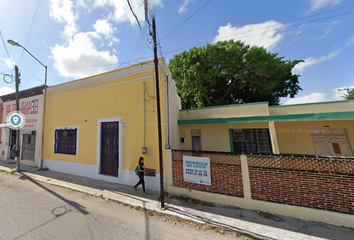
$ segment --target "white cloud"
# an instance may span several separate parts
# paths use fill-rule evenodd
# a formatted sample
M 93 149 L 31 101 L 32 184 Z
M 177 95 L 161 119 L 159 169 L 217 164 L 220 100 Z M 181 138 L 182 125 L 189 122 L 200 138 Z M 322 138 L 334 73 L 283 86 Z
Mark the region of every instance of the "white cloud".
M 117 28 L 112 27 L 112 24 L 107 21 L 109 20 L 104 19 L 100 19 L 99 18 L 93 26 L 93 27 L 97 33 L 102 34 L 106 36 L 111 36 L 116 29 Z
M 253 45 L 262 46 L 268 49 L 271 49 L 275 47 L 283 37 L 285 35 L 280 30 L 286 26 L 283 23 L 273 20 L 262 22 L 263 23 L 245 25 L 241 27 L 232 27 L 231 23 L 229 23 L 225 26 L 220 26 L 218 30 L 218 35 L 214 37 L 214 42 L 227 40 L 232 39 L 244 41 L 248 44 Z
M 183 13 L 188 10 L 187 5 L 191 2 L 195 2 L 192 0 L 184 0 L 183 4 L 181 5 L 178 12 L 181 14 L 182 13 Z
M 327 29 L 326 30 L 321 36 L 319 36 L 319 39 L 323 39 L 327 37 L 332 31 L 334 27 L 334 25 L 339 24 L 340 22 L 339 20 L 335 20 L 329 23 L 323 24 L 326 25 L 322 27 Z
M 346 45 L 344 46 L 348 47 L 354 45 L 354 35 L 352 36 L 346 41 Z
M 104 46 L 106 43 L 109 47 L 120 40 L 113 36 L 116 29 L 107 19 L 98 19 L 93 26 L 94 31 L 80 32 L 75 22 L 78 20 L 78 12 L 73 13 L 84 4 L 83 1 L 77 2 L 76 7 L 71 0 L 51 0 L 50 12 L 50 16 L 58 22 L 65 23 L 64 32 L 65 44 L 57 44 L 53 47 L 51 49 L 54 61 L 54 66 L 62 76 L 77 78 L 81 78 L 97 74 L 108 71 L 112 69 L 112 65 L 118 62 L 116 55 L 112 54 L 108 51 L 99 51 L 93 42 L 93 38 L 100 40 L 100 46 Z
M 9 58 L 1 58 L 0 56 L 0 60 L 4 62 L 5 63 L 7 67 L 11 68 L 15 65 L 17 64 L 13 61 L 12 57 L 11 59 Z
M 99 38 L 99 35 L 102 35 L 106 38 L 104 39 L 108 39 L 109 41 L 107 44 L 108 47 L 110 47 L 114 44 L 113 43 L 119 42 L 119 39 L 115 37 L 114 38 L 114 33 L 117 29 L 114 27 L 112 25 L 107 19 L 100 19 L 96 21 L 96 22 L 93 26 L 94 30 L 95 28 L 95 33 L 92 33 L 93 36 Z
M 343 0 L 307 0 L 305 1 L 309 2 L 310 7 L 309 12 L 319 10 L 319 9 L 331 6 L 334 6 L 340 3 Z
M 111 11 L 111 13 L 108 17 L 113 20 L 119 23 L 128 22 L 132 25 L 136 25 L 138 23 L 137 22 L 131 11 L 127 2 L 128 1 L 120 0 L 94 0 L 94 7 L 99 7 L 112 10 Z M 136 12 L 135 13 L 140 21 L 144 21 L 145 17 L 145 13 L 144 8 L 143 6 L 139 7 L 136 3 L 134 6 L 135 1 L 131 1 L 131 3 Z M 148 7 L 149 11 L 149 14 L 153 14 L 153 13 L 157 7 L 162 7 L 162 0 L 150 0 L 149 3 Z
M 0 87 L 0 96 L 9 94 L 15 92 L 15 90 L 7 86 L 2 86 L 4 87 Z
M 326 100 L 327 96 L 326 94 L 322 93 L 311 93 L 311 94 L 300 97 L 298 97 L 286 100 L 284 103 L 284 105 L 295 104 L 307 103 L 322 102 Z
M 66 25 L 64 29 L 64 36 L 67 37 L 72 37 L 78 30 L 78 28 L 75 22 L 77 20 L 78 16 L 78 15 L 73 12 L 73 9 L 74 5 L 72 1 L 68 0 L 51 0 L 50 11 L 50 17 L 51 17 L 57 21 L 57 22 L 66 23 Z
M 113 66 L 108 66 L 111 64 L 115 64 L 119 61 L 115 55 L 111 55 L 109 51 L 98 51 L 92 41 L 90 37 L 90 33 L 82 33 L 82 32 L 75 35 L 72 40 L 70 40 L 68 45 L 64 46 L 60 45 L 56 45 L 51 49 L 55 62 L 54 66 L 57 68 L 61 75 L 68 77 L 81 78 L 97 74 L 111 70 Z M 86 66 L 93 66 L 91 67 L 84 67 Z
M 337 50 L 336 50 L 326 55 L 319 58 L 315 58 L 311 57 L 304 60 L 305 61 L 298 64 L 293 68 L 293 72 L 299 74 L 303 72 L 305 68 L 323 62 L 327 61 L 335 57 L 340 54 L 341 50 L 341 49 Z
M 351 87 L 341 87 L 333 89 L 332 90 L 332 94 L 330 95 L 323 93 L 316 92 L 307 95 L 286 100 L 283 104 L 284 105 L 294 104 L 311 103 L 319 102 L 334 101 L 344 100 L 344 96 L 347 92 L 344 89 L 348 88 L 353 90 L 354 86 L 349 86 Z

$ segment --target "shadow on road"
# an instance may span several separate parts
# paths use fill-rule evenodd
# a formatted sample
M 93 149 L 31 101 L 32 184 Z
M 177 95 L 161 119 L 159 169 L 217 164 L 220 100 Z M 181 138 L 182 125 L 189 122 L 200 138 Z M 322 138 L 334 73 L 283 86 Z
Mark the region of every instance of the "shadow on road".
M 53 191 L 36 181 L 24 173 L 22 171 L 22 176 L 19 178 L 23 180 L 28 180 L 37 186 L 43 189 L 49 193 L 50 193 L 56 197 L 69 205 L 74 208 L 81 213 L 85 215 L 87 215 L 90 213 L 85 210 L 86 208 L 83 206 L 73 201 L 71 201 L 65 198 Z
M 47 221 L 43 223 L 20 235 L 13 239 L 15 240 L 19 239 L 36 230 L 39 229 L 44 226 L 50 223 L 55 220 L 56 220 L 60 217 L 72 211 L 65 208 L 67 207 L 63 206 L 59 206 L 61 207 L 57 207 L 52 210 L 52 215 L 53 213 L 54 217 Z M 57 209 L 61 209 L 59 208 L 63 208 L 66 210 L 62 213 L 55 213 Z
M 184 201 L 176 198 L 172 194 L 169 198 L 167 194 L 165 201 L 166 203 L 175 205 L 177 208 L 171 208 L 168 209 L 182 215 L 190 215 L 187 213 L 181 212 L 178 207 L 184 207 L 208 213 L 241 220 L 262 225 L 305 234 L 311 236 L 329 239 L 354 239 L 354 230 L 349 228 L 317 222 L 307 221 L 284 216 L 280 216 L 284 221 L 277 221 L 270 218 L 266 218 L 256 211 L 238 208 L 237 207 L 217 205 L 218 206 L 211 206 Z M 132 186 L 98 180 L 80 176 L 57 172 L 49 170 L 45 171 L 38 171 L 36 167 L 23 166 L 22 168 L 25 172 L 50 179 L 62 181 L 70 184 L 74 184 L 91 188 L 97 190 L 106 191 L 128 197 L 135 201 L 140 201 L 144 207 L 149 200 L 157 201 L 159 196 L 159 192 L 149 191 L 149 195 L 143 195 L 141 190 L 135 191 Z M 227 229 L 231 227 L 238 232 L 247 235 L 247 232 L 242 229 L 238 229 L 232 226 L 225 225 L 205 219 L 205 220 L 191 214 L 189 217 L 200 221 L 201 220 L 208 222 L 213 225 Z M 76 203 L 63 199 L 63 201 L 71 205 L 76 209 L 84 214 L 88 212 L 81 206 Z M 54 195 L 58 195 L 48 189 L 31 179 L 33 183 L 41 187 Z M 148 226 L 149 223 L 146 223 L 146 239 L 151 238 Z M 0 165 L 11 168 L 14 165 L 2 163 L 0 160 Z M 62 199 L 61 195 L 57 197 Z

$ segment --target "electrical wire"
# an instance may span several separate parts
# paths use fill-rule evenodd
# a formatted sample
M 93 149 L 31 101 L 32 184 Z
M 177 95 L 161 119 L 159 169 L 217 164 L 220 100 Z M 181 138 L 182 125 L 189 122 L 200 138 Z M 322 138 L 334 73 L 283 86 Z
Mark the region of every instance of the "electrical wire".
M 141 26 L 137 16 L 134 12 L 132 7 L 130 3 L 130 0 L 127 0 L 127 2 L 131 11 L 137 22 L 140 28 L 141 28 Z
M 7 54 L 8 58 L 10 61 L 13 67 L 14 67 L 14 64 L 11 57 L 10 56 L 10 55 L 6 46 L 6 44 L 3 37 L 1 29 L 0 30 L 0 36 L 4 47 Z
M 341 14 L 336 15 L 315 20 L 297 24 L 295 24 L 283 27 L 284 28 L 276 29 L 278 30 L 282 30 L 302 25 L 316 22 L 329 19 L 346 15 L 353 14 L 354 12 L 354 11 L 350 11 L 352 12 L 348 12 Z M 164 52 L 164 54 L 170 54 L 175 52 L 180 51 L 184 49 L 201 45 L 212 42 L 214 40 L 211 40 L 207 41 L 191 45 L 175 49 L 174 49 Z M 273 32 L 276 30 L 270 30 L 272 31 L 267 31 L 259 33 L 244 36 L 242 35 L 248 32 L 246 32 L 241 34 L 237 34 L 231 35 L 220 39 L 227 39 L 231 37 L 238 36 L 243 37 L 241 38 L 249 37 L 257 35 L 262 34 L 269 32 Z M 252 31 L 254 31 L 253 29 Z
M 209 0 L 208 2 L 201 7 L 195 12 L 180 24 L 167 34 L 163 37 L 160 39 L 163 40 L 173 33 L 175 31 L 190 19 L 205 7 L 211 2 L 214 0 Z
M 32 71 L 28 71 L 41 83 L 44 84 L 42 80 L 41 80 L 36 76 L 35 75 Z
M 26 48 L 28 44 L 29 43 L 32 36 L 38 20 L 41 10 L 43 6 L 44 0 L 42 3 L 42 0 L 37 0 L 37 3 L 34 11 L 33 14 L 30 26 L 25 43 L 23 46 Z M 24 52 L 23 48 L 18 62 L 20 64 L 23 58 Z
M 166 51 L 162 51 L 161 42 L 161 41 L 158 37 L 159 41 L 158 42 L 160 56 L 171 54 L 182 50 L 188 48 L 200 45 L 214 41 L 212 40 L 211 40 L 190 45 Z M 320 21 L 329 19 L 354 13 L 354 11 L 350 12 L 349 12 L 332 16 L 318 19 L 315 20 L 287 26 L 277 30 L 281 30 L 294 27 L 305 24 L 307 24 Z M 100 67 L 104 66 L 117 65 L 115 64 L 102 64 L 98 65 L 84 66 L 79 67 L 75 67 L 63 68 L 64 69 L 74 69 L 85 68 Z M 250 35 L 243 35 L 246 34 L 246 33 L 261 29 L 261 28 L 253 30 L 241 34 L 237 34 L 226 37 L 224 38 L 226 39 L 230 37 L 238 36 L 243 37 L 248 37 L 252 36 L 266 33 L 267 32 L 258 33 Z M 142 61 L 137 61 L 143 59 L 155 57 L 153 55 L 149 55 L 130 60 L 123 63 L 127 63 L 134 62 L 140 63 Z M 326 12 L 331 12 L 336 10 L 330 10 L 332 11 L 328 11 Z M 341 8 L 340 9 L 346 8 L 349 6 Z M 4 44 L 5 49 L 6 49 L 6 45 Z M 289 22 L 293 20 L 290 20 L 286 22 Z M 158 32 L 157 31 L 157 36 L 158 36 Z M 151 46 L 150 49 L 152 49 Z M 117 66 L 120 67 L 120 65 Z M 315 14 L 318 15 L 320 14 Z M 1 30 L 0 33 L 1 35 Z
M 305 17 L 297 18 L 290 20 L 285 21 L 281 23 L 274 24 L 266 27 L 263 27 L 257 28 L 246 32 L 252 32 L 257 31 L 259 30 L 268 28 L 273 27 L 280 25 L 286 24 L 287 23 L 294 22 L 296 21 L 305 19 L 310 18 L 328 13 L 345 9 L 352 7 L 354 7 L 354 4 L 350 4 L 352 5 L 347 5 L 347 6 L 331 10 L 326 11 L 319 13 L 311 15 Z M 232 34 L 231 36 L 233 36 Z M 226 38 L 228 38 L 227 36 Z
M 1 74 L 3 75 L 3 79 L 5 83 L 10 84 L 14 82 L 14 79 L 12 75 L 6 74 Z M 6 81 L 6 79 L 5 81 L 6 77 L 10 77 L 11 81 Z

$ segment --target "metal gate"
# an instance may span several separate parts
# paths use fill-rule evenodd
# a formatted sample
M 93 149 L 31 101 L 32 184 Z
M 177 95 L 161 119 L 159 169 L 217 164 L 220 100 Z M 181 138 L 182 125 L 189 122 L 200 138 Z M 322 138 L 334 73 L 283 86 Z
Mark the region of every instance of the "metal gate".
M 119 122 L 101 122 L 101 146 L 100 173 L 106 175 L 118 177 L 119 159 L 118 160 L 119 152 Z

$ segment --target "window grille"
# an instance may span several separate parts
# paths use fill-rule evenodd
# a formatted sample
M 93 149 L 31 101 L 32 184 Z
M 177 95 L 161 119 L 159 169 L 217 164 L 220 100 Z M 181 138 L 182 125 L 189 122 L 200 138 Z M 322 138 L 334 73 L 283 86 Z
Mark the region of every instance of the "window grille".
M 75 155 L 76 155 L 77 143 L 77 130 L 76 128 L 74 129 L 56 129 L 55 132 L 55 146 L 54 153 L 68 154 Z

